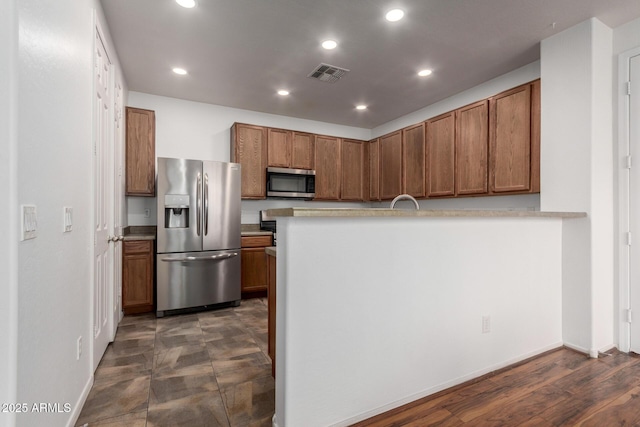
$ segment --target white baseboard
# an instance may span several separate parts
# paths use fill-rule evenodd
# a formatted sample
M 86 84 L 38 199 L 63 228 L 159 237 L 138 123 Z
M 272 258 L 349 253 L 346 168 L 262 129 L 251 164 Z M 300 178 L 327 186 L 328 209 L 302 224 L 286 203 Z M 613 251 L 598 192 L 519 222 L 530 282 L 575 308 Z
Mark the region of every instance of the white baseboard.
M 67 427 L 74 427 L 78 419 L 82 409 L 85 403 L 93 385 L 94 381 L 94 376 L 95 375 L 91 374 L 82 392 L 72 410 L 70 414 L 70 418 L 68 424 L 67 422 Z
M 550 345 L 505 361 L 454 379 L 393 402 L 342 421 L 331 425 L 331 427 L 346 427 L 380 414 L 395 408 L 409 403 L 474 379 L 495 371 L 504 368 L 548 351 L 563 347 L 563 342 L 558 342 Z M 273 427 L 278 427 L 275 422 L 275 415 L 274 420 Z

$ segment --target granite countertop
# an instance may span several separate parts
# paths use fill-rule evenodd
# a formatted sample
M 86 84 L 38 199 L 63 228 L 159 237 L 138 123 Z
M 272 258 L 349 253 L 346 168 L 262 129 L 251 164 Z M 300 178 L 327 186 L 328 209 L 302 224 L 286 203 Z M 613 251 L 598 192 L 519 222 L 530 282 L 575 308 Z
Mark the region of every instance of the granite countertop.
M 128 226 L 123 229 L 123 241 L 148 240 L 156 240 L 156 226 Z
M 475 217 L 482 218 L 505 217 L 546 218 L 583 218 L 588 215 L 583 212 L 553 212 L 510 210 L 414 210 L 379 208 L 359 209 L 345 208 L 293 208 L 272 209 L 268 210 L 268 215 L 278 217 L 389 217 Z
M 259 224 L 241 224 L 241 236 L 245 237 L 256 236 L 272 236 L 273 233 L 269 231 L 261 230 Z
M 277 255 L 277 250 L 275 246 L 270 246 L 272 247 L 266 247 L 265 249 L 265 253 L 268 255 L 276 257 Z

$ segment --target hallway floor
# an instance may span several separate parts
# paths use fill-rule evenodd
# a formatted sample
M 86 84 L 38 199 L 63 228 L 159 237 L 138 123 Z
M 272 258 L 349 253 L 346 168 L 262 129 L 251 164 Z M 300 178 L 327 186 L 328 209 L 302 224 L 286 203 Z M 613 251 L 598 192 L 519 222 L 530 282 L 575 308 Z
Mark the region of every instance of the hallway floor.
M 267 299 L 244 299 L 239 307 L 155 319 L 155 315 L 126 316 L 119 326 L 115 341 L 110 344 L 95 374 L 95 382 L 75 426 L 145 427 L 160 426 L 271 426 L 275 400 L 274 381 L 271 375 L 271 362 L 267 354 Z

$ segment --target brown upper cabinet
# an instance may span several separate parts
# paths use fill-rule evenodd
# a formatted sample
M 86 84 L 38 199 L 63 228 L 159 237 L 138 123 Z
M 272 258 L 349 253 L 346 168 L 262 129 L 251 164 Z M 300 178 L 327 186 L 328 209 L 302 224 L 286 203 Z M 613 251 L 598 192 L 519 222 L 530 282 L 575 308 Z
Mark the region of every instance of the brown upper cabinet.
M 356 140 L 342 139 L 341 168 L 341 200 L 360 201 L 364 200 L 365 156 L 365 146 L 366 142 Z
M 268 166 L 286 168 L 290 167 L 291 163 L 292 139 L 292 132 L 287 130 L 268 128 L 267 147 L 267 152 Z
M 531 186 L 531 84 L 526 84 L 494 96 L 490 100 L 490 191 L 494 193 L 511 192 L 522 192 L 530 190 Z
M 531 185 L 530 192 L 535 193 L 540 193 L 540 141 L 541 119 L 541 80 L 537 80 L 531 83 Z
M 263 127 L 236 123 L 233 126 L 231 134 L 231 150 L 232 162 L 241 163 L 241 197 L 247 199 L 264 199 L 266 195 L 266 176 L 267 154 L 267 129 Z
M 314 136 L 308 133 L 294 132 L 292 134 L 292 146 L 291 167 L 297 169 L 303 169 L 314 170 Z
M 402 193 L 402 131 L 397 131 L 379 138 L 380 150 L 380 171 L 379 182 L 380 200 L 386 200 L 392 199 Z
M 126 107 L 126 189 L 125 194 L 131 196 L 155 196 L 155 111 L 129 107 Z
M 368 153 L 368 159 L 369 163 L 368 172 L 368 184 L 369 189 L 368 196 L 368 200 L 375 201 L 380 200 L 379 182 L 380 164 L 380 155 L 379 151 L 380 143 L 380 139 L 375 139 L 369 142 Z
M 456 195 L 486 194 L 488 190 L 488 160 L 489 122 L 488 115 L 489 107 L 487 99 L 461 108 L 456 111 L 456 135 L 455 139 L 456 161 L 456 176 L 455 181 Z
M 276 167 L 300 169 L 314 169 L 314 162 L 313 135 L 311 134 L 280 129 L 268 128 L 267 149 L 268 166 L 272 167 Z
M 403 129 L 402 136 L 403 168 L 403 192 L 417 198 L 425 197 L 426 193 L 425 172 L 425 123 L 419 124 Z
M 455 113 L 450 112 L 426 121 L 426 142 L 427 152 L 426 156 L 427 170 L 427 196 L 431 197 L 442 196 L 451 196 L 455 194 Z
M 341 141 L 339 138 L 316 135 L 315 140 L 315 168 L 316 172 L 315 187 L 315 199 L 322 200 L 340 200 L 341 176 Z

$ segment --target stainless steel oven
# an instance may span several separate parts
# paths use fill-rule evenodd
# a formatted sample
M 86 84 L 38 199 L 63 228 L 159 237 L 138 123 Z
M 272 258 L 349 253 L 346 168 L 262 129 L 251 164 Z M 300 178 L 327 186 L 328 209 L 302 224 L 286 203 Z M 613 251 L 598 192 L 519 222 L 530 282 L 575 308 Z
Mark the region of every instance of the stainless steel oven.
M 268 167 L 266 180 L 267 182 L 267 197 L 278 198 L 313 199 L 315 196 L 315 170 L 294 169 L 284 168 Z

